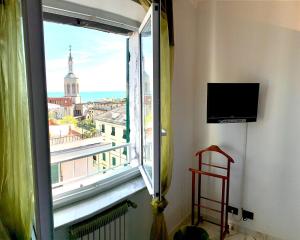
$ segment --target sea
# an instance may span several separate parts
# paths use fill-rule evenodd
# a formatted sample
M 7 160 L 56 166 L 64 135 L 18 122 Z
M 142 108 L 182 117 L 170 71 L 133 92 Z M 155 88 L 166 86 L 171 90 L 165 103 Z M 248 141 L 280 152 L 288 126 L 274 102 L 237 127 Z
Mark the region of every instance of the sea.
M 101 99 L 121 99 L 126 98 L 126 92 L 124 91 L 106 91 L 104 92 L 80 92 L 81 100 L 82 103 L 89 102 L 97 101 Z M 64 97 L 64 93 L 62 92 L 48 92 L 48 97 Z

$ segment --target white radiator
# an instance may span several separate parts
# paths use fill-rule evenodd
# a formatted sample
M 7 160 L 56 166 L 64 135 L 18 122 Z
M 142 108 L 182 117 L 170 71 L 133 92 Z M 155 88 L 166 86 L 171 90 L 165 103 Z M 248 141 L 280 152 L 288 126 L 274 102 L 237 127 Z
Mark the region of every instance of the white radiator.
M 70 227 L 69 232 L 70 239 L 73 240 L 77 239 L 82 240 L 126 240 L 126 214 L 130 206 L 136 208 L 136 204 L 130 201 L 125 201 L 93 217 L 82 222 L 76 224 Z

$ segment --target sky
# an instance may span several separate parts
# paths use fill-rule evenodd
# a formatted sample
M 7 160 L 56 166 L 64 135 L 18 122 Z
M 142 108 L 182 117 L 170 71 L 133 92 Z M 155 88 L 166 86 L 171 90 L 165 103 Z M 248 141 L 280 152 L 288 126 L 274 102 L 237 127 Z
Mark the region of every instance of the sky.
M 47 88 L 48 92 L 64 92 L 64 78 L 68 72 L 68 66 L 69 46 L 72 45 L 73 67 L 73 71 L 76 77 L 78 77 L 80 82 L 80 91 L 84 92 L 99 91 L 126 91 L 126 36 L 103 32 L 96 30 L 62 24 L 48 22 L 44 22 L 45 55 L 46 59 L 46 66 Z

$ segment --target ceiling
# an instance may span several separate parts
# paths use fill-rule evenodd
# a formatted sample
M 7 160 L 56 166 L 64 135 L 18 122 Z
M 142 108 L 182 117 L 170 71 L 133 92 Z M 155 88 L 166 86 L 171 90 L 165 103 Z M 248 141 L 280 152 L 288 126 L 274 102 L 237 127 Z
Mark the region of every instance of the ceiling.
M 66 2 L 70 2 L 89 7 L 102 10 L 116 14 L 121 15 L 130 19 L 140 22 L 142 22 L 143 19 L 146 13 L 142 6 L 131 0 L 66 0 L 61 0 L 59 1 Z

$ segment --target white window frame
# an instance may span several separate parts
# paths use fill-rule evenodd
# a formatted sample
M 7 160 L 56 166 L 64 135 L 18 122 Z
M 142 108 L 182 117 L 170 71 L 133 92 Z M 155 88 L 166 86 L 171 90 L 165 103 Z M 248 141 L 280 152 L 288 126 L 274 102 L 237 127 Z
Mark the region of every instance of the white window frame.
M 51 183 L 50 164 L 49 138 L 48 127 L 47 97 L 46 86 L 45 63 L 44 50 L 43 27 L 41 3 L 40 0 L 21 0 L 22 5 L 24 36 L 24 40 L 26 63 L 26 70 L 29 99 L 30 120 L 31 130 L 31 139 L 33 166 L 35 194 L 35 225 L 36 239 L 43 239 L 41 240 L 53 239 L 53 222 L 52 199 Z
M 141 37 L 141 33 L 150 19 L 151 23 L 152 42 L 153 50 L 153 74 L 153 128 L 153 155 L 152 178 L 151 180 L 143 165 L 143 150 L 141 150 L 141 164 L 139 168 L 144 179 L 147 187 L 150 194 L 156 197 L 160 198 L 160 163 L 161 153 L 160 149 L 161 141 L 161 133 L 160 110 L 160 3 L 153 3 L 150 7 L 139 29 L 140 41 L 139 47 L 140 59 L 140 74 L 141 90 L 143 86 L 142 81 L 142 74 Z M 141 92 L 141 112 L 143 112 L 143 95 Z M 141 119 L 141 133 L 143 134 L 143 124 L 143 119 Z M 143 135 L 141 138 L 141 149 L 143 149 Z
M 32 139 L 32 149 L 34 173 L 35 195 L 36 233 L 38 239 L 53 239 L 53 211 L 50 158 L 48 123 L 47 96 L 46 83 L 43 26 L 42 8 L 40 0 L 22 0 L 23 13 L 24 35 L 28 88 L 30 103 L 31 135 Z M 160 197 L 160 139 L 161 135 L 160 124 L 160 64 L 160 48 L 159 35 L 160 31 L 159 27 L 160 7 L 159 3 L 154 3 L 155 7 L 151 7 L 147 17 L 154 13 L 156 26 L 153 32 L 154 36 L 153 49 L 156 49 L 153 56 L 157 67 L 153 73 L 155 87 L 154 102 L 154 110 L 156 114 L 154 116 L 154 142 L 155 146 L 154 157 L 155 162 L 153 172 L 155 181 L 150 182 L 145 178 L 149 191 L 154 197 Z M 89 14 L 80 14 L 75 4 L 70 3 L 70 6 L 75 7 L 74 11 L 62 11 L 58 8 L 53 7 L 52 3 L 58 4 L 60 1 L 53 1 L 47 6 L 43 6 L 44 11 L 60 14 L 64 13 L 70 16 L 96 20 L 101 23 L 106 23 L 138 32 L 138 27 L 135 21 L 125 18 L 115 19 L 91 18 L 91 16 L 96 16 L 103 11 L 80 6 Z M 109 179 L 94 184 L 97 188 L 106 189 L 137 176 L 139 171 L 136 168 L 131 171 L 126 171 L 122 174 L 118 175 L 115 180 Z M 84 193 L 87 197 L 91 195 L 100 192 L 93 189 L 87 189 Z M 76 194 L 71 195 L 70 201 L 74 201 Z M 65 198 L 60 203 L 65 205 Z M 144 176 L 144 171 L 142 167 L 141 171 Z

